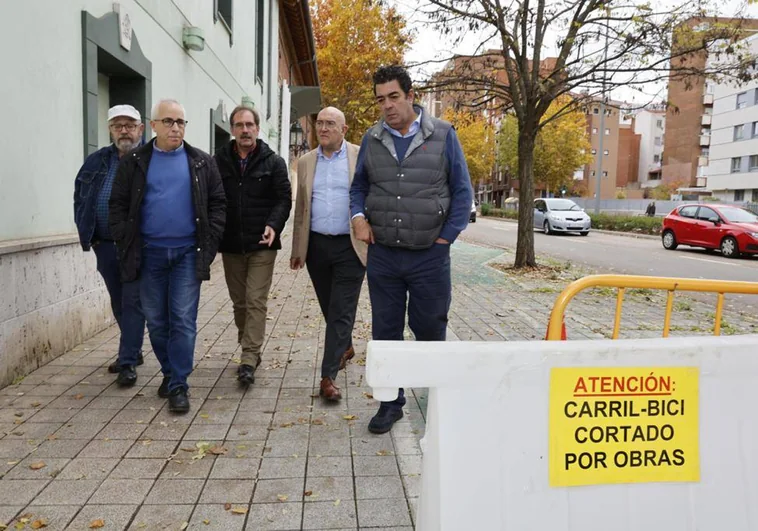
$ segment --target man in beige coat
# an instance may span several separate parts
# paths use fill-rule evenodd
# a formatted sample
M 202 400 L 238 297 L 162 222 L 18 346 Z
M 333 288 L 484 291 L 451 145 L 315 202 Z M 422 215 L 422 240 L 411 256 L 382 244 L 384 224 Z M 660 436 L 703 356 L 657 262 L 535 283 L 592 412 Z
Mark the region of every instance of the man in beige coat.
M 298 163 L 298 177 L 291 262 L 291 268 L 295 270 L 306 266 L 314 287 L 326 324 L 326 332 L 320 389 L 320 395 L 327 400 L 334 401 L 341 399 L 341 393 L 335 382 L 337 374 L 354 355 L 352 333 L 365 270 L 367 246 L 354 237 L 350 221 L 349 192 L 355 169 L 359 147 L 345 141 L 346 127 L 344 113 L 333 107 L 327 107 L 318 114 L 316 124 L 319 147 L 302 156 Z

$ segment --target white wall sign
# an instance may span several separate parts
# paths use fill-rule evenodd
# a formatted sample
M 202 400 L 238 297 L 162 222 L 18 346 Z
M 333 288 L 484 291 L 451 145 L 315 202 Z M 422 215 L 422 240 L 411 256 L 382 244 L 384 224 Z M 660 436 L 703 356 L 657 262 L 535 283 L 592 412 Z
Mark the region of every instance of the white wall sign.
M 132 38 L 132 22 L 129 13 L 118 3 L 113 3 L 113 10 L 118 13 L 119 27 L 119 40 L 121 47 L 129 51 L 131 46 Z

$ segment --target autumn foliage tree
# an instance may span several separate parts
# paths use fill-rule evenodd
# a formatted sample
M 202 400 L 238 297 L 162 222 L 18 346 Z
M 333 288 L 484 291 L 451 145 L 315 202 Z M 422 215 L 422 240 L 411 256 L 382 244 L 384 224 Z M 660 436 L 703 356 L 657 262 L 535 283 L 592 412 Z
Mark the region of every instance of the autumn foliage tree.
M 471 180 L 473 184 L 487 182 L 491 175 L 495 162 L 495 130 L 480 113 L 474 113 L 463 110 L 456 110 L 449 106 L 443 114 L 443 119 L 453 124 L 460 142 L 463 149 Z
M 381 2 L 372 0 L 313 0 L 311 4 L 312 20 L 323 105 L 336 107 L 344 112 L 349 129 L 347 135 L 349 141 L 359 143 L 362 136 L 378 117 L 374 101 L 372 75 L 378 67 L 388 64 L 401 64 L 406 50 L 412 41 L 411 34 L 407 28 L 405 19 L 393 8 Z
M 592 162 L 591 147 L 587 132 L 587 122 L 584 113 L 577 109 L 560 115 L 540 129 L 535 142 L 534 157 L 534 182 L 549 191 L 556 191 L 564 184 L 568 190 L 571 186 L 574 172 L 582 166 Z M 498 160 L 502 167 L 517 170 L 519 166 L 518 131 L 518 121 L 514 115 L 508 114 L 502 123 L 498 140 Z M 569 96 L 561 96 L 547 109 L 546 118 L 551 117 L 569 105 Z

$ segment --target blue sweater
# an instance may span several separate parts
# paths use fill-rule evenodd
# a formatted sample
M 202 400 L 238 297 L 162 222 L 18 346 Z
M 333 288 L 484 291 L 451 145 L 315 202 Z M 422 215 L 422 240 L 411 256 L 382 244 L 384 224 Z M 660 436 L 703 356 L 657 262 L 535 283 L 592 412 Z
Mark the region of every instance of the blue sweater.
M 196 244 L 196 226 L 192 190 L 192 184 L 188 158 L 183 144 L 178 149 L 168 152 L 162 151 L 154 147 L 147 173 L 146 187 L 141 209 L 141 230 L 144 242 L 158 247 L 173 248 Z

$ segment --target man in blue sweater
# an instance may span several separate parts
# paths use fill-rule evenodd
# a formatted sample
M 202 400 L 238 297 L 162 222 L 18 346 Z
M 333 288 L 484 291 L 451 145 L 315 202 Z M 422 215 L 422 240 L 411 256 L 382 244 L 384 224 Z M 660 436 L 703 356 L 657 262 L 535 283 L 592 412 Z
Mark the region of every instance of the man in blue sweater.
M 455 131 L 450 124 L 432 117 L 420 105 L 415 105 L 411 79 L 405 69 L 398 65 L 379 68 L 373 78 L 376 101 L 384 117 L 363 136 L 350 193 L 352 221 L 357 239 L 369 243 L 367 273 L 372 310 L 372 335 L 374 340 L 403 340 L 407 300 L 409 326 L 418 341 L 445 341 L 451 296 L 450 246 L 468 224 L 473 192 L 465 159 Z M 404 391 L 400 388 L 398 398 L 391 402 L 383 402 L 367 428 L 374 433 L 387 433 L 403 415 Z
M 223 232 L 226 206 L 223 186 L 216 164 L 209 155 L 183 141 L 187 123 L 183 106 L 172 100 L 161 100 L 152 110 L 151 126 L 157 135 L 153 141 L 129 154 L 119 167 L 110 200 L 110 227 L 120 253 L 122 281 L 130 281 L 140 277 L 140 295 L 153 349 L 161 365 L 163 380 L 157 395 L 169 399 L 169 411 L 185 414 L 189 409 L 187 379 L 193 368 L 201 280 L 210 279 L 210 268 Z

